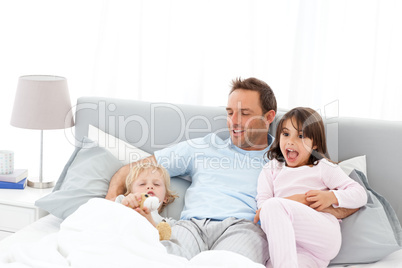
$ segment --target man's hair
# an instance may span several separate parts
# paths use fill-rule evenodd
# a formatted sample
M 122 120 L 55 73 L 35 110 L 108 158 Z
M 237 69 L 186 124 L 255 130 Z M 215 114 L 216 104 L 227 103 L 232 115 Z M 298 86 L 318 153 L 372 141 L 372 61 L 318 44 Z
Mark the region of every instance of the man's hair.
M 316 165 L 320 159 L 325 158 L 332 162 L 329 158 L 327 148 L 324 124 L 321 116 L 314 110 L 310 108 L 298 107 L 291 110 L 284 115 L 279 122 L 277 126 L 276 134 L 275 139 L 271 147 L 266 154 L 269 160 L 277 159 L 280 162 L 285 162 L 285 159 L 280 149 L 280 139 L 284 128 L 284 124 L 287 120 L 291 120 L 293 127 L 299 132 L 301 131 L 304 137 L 312 139 L 313 143 L 313 147 L 317 145 L 317 149 L 313 150 L 308 161 L 307 165 Z
M 132 184 L 136 181 L 140 174 L 146 170 L 150 170 L 152 172 L 159 172 L 159 174 L 163 177 L 165 185 L 166 192 L 167 202 L 163 202 L 161 207 L 158 212 L 162 212 L 166 205 L 167 205 L 173 202 L 177 196 L 177 195 L 173 193 L 170 189 L 170 178 L 169 174 L 165 168 L 160 165 L 151 162 L 147 162 L 145 163 L 138 163 L 133 165 L 126 179 L 126 187 L 127 191 L 124 195 L 128 195 L 131 191 Z
M 277 111 L 277 104 L 275 96 L 272 90 L 268 84 L 263 81 L 253 77 L 245 79 L 237 78 L 232 81 L 232 87 L 229 95 L 236 90 L 241 89 L 246 90 L 250 90 L 259 92 L 260 98 L 260 105 L 264 114 L 271 110 Z

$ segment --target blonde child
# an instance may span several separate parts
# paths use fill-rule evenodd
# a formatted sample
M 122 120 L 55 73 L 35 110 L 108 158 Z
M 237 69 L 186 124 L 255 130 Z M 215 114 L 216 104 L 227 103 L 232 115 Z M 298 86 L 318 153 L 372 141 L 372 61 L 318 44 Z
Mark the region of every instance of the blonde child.
M 327 151 L 324 125 L 321 117 L 314 109 L 298 107 L 285 114 L 278 124 L 275 141 L 267 154 L 269 161 L 264 167 L 259 176 L 257 192 L 257 201 L 258 209 L 254 222 L 261 221 L 261 226 L 267 235 L 270 257 L 267 267 L 327 267 L 330 261 L 338 254 L 341 244 L 341 235 L 339 221 L 332 215 L 321 211 L 328 207 L 358 208 L 366 204 L 367 196 L 364 188 L 350 178 L 335 164 L 326 159 Z M 298 202 L 285 198 L 297 194 L 302 194 L 303 202 Z
M 164 221 L 168 222 L 171 227 L 175 222 L 175 220 L 168 218 L 164 218 L 158 214 L 162 212 L 165 206 L 173 202 L 177 196 L 173 194 L 170 189 L 170 177 L 166 169 L 159 165 L 149 162 L 136 164 L 132 167 L 126 179 L 126 186 L 127 192 L 123 195 L 121 195 L 116 198 L 116 202 L 132 208 L 142 215 L 147 218 L 148 221 L 156 227 L 160 222 Z M 159 198 L 160 204 L 158 210 L 150 212 L 149 208 L 145 207 L 142 209 L 140 208 L 141 196 L 143 193 Z

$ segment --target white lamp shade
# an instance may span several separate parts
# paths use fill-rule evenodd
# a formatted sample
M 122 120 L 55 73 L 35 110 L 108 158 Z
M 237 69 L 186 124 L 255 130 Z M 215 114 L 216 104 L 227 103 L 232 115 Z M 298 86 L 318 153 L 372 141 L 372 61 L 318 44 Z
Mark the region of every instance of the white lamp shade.
M 21 76 L 19 79 L 11 120 L 11 125 L 22 128 L 31 129 L 39 129 L 43 130 L 50 129 L 62 129 L 74 126 L 74 124 L 69 93 L 67 85 L 67 81 L 64 77 L 45 75 L 31 75 L 27 76 Z

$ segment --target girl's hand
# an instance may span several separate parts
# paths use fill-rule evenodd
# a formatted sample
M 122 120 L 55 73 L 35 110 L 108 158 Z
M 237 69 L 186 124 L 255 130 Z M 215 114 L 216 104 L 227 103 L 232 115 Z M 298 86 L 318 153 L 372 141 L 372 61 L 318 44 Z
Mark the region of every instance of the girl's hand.
M 311 202 L 308 202 L 306 199 L 306 194 L 294 194 L 294 195 L 286 197 L 284 198 L 291 200 L 296 201 L 300 203 L 304 204 L 308 206 L 311 205 Z
M 306 201 L 311 202 L 310 207 L 318 211 L 322 211 L 324 209 L 329 207 L 333 204 L 338 205 L 338 201 L 335 195 L 332 191 L 311 190 L 305 194 L 306 196 Z
M 135 209 L 139 207 L 141 202 L 141 194 L 137 193 L 130 193 L 122 200 L 122 204 L 133 209 Z
M 261 208 L 257 210 L 256 213 L 255 217 L 254 218 L 254 223 L 258 223 L 259 219 L 260 221 L 260 216 L 259 218 Z

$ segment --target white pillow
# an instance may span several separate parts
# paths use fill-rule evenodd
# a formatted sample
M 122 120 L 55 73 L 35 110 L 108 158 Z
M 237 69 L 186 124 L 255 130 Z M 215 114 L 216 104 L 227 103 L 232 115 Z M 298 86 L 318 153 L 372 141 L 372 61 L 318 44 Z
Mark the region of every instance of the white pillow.
M 89 125 L 88 138 L 92 140 L 97 142 L 99 146 L 108 150 L 108 151 L 125 165 L 130 163 L 135 162 L 141 159 L 151 156 L 152 155 L 124 141 L 104 132 L 93 125 Z
M 342 161 L 338 164 L 344 172 L 348 175 L 355 169 L 360 171 L 368 178 L 367 174 L 366 161 L 366 156 L 364 155 L 362 156 L 360 156 L 349 159 Z

